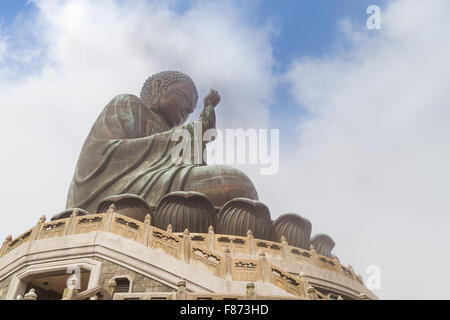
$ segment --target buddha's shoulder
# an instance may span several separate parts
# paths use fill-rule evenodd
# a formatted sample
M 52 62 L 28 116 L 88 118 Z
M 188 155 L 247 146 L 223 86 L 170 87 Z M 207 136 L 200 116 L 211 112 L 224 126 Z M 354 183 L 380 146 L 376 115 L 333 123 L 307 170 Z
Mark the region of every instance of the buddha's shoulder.
M 135 95 L 131 94 L 121 94 L 114 97 L 109 104 L 125 104 L 130 105 L 128 104 L 137 105 L 141 105 L 145 106 L 145 104 L 142 99 L 141 99 Z

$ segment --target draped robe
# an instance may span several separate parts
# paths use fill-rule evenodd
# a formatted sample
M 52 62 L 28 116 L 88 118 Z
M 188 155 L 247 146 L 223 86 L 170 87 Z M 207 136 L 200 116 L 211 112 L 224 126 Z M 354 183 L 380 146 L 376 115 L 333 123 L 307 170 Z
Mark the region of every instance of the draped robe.
M 98 204 L 105 198 L 109 196 L 123 194 L 133 194 L 141 196 L 150 205 L 155 205 L 162 196 L 170 192 L 184 190 L 186 180 L 191 170 L 198 165 L 181 163 L 177 165 L 171 158 L 171 151 L 178 142 L 170 140 L 175 128 L 170 128 L 164 118 L 146 106 L 142 100 L 133 95 L 121 95 L 114 98 L 104 109 L 94 124 L 82 148 L 69 191 L 67 202 L 67 208 L 82 208 L 92 213 L 96 212 Z M 200 119 L 203 131 L 215 127 L 215 115 L 213 106 L 208 106 L 203 109 Z M 190 122 L 181 127 L 188 130 L 193 138 L 194 122 Z

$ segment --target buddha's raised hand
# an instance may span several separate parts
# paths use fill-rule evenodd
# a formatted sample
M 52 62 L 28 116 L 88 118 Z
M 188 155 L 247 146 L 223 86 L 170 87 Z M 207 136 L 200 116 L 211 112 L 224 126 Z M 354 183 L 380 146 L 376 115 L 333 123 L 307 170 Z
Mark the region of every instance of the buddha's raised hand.
M 216 107 L 218 103 L 219 103 L 221 98 L 217 91 L 213 89 L 210 89 L 207 95 L 205 96 L 204 101 L 204 107 L 206 107 L 210 105 L 214 107 Z

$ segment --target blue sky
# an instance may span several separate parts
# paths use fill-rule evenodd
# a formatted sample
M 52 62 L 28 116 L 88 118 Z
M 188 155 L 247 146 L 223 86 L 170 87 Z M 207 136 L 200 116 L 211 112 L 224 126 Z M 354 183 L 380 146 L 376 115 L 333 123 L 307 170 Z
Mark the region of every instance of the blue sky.
M 273 26 L 274 32 L 271 41 L 273 48 L 273 55 L 276 61 L 274 68 L 274 74 L 285 73 L 295 58 L 306 56 L 320 58 L 327 55 L 333 55 L 335 43 L 346 44 L 340 40 L 341 33 L 338 28 L 338 23 L 343 19 L 348 18 L 354 23 L 364 29 L 367 16 L 366 11 L 367 5 L 376 4 L 381 6 L 386 2 L 382 0 L 285 0 L 281 1 L 269 0 L 255 0 L 245 4 L 251 12 L 248 17 L 252 17 L 255 25 L 263 25 L 269 23 Z M 271 118 L 273 127 L 284 127 L 282 134 L 290 138 L 296 130 L 296 123 L 299 117 L 307 116 L 308 112 L 294 101 L 290 93 L 290 88 L 286 86 L 279 86 L 275 92 L 276 105 L 271 106 Z M 33 3 L 26 0 L 1 0 L 0 5 L 0 19 L 2 28 L 8 30 L 16 18 L 25 16 L 36 9 Z M 189 2 L 181 2 L 178 6 L 181 11 L 190 7 Z M 284 143 L 290 139 L 281 139 Z

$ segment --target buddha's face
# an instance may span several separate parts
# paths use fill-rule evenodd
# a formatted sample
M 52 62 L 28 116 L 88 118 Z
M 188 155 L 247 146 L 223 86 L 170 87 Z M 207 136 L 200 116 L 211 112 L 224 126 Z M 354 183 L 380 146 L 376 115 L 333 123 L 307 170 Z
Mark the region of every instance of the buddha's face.
M 159 103 L 159 111 L 163 116 L 171 127 L 181 126 L 187 119 L 189 115 L 195 110 L 194 99 L 194 89 L 191 83 L 184 81 L 180 81 L 172 84 L 165 90 L 162 90 Z

